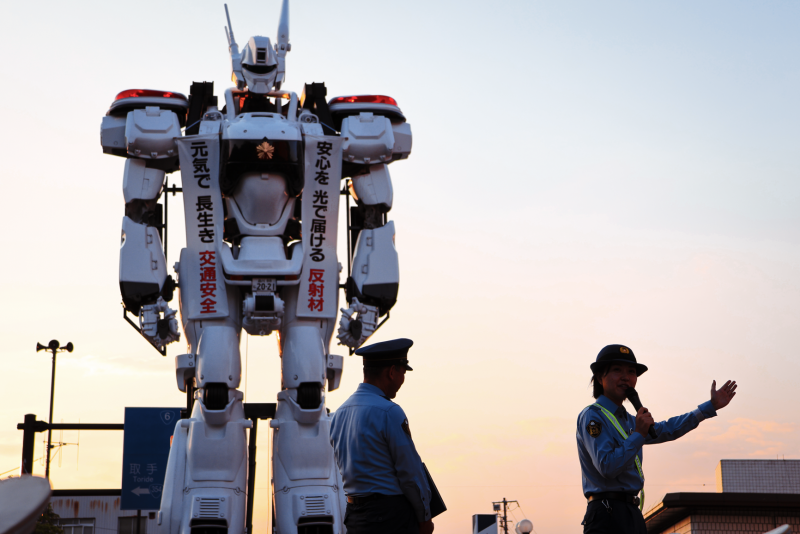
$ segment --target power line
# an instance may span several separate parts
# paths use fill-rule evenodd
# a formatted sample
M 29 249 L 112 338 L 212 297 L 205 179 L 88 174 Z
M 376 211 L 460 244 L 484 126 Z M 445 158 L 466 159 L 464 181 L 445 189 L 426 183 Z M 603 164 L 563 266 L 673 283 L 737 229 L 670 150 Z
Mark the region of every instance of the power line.
M 0 473 L 0 476 L 11 472 L 20 469 L 22 469 L 18 466 L 7 471 Z M 37 462 L 44 460 L 44 456 L 42 456 L 32 461 L 34 465 Z M 51 464 L 54 459 L 55 461 L 55 457 L 51 459 Z
M 517 503 L 519 508 L 525 517 L 527 519 L 532 522 L 531 523 L 534 534 L 538 534 L 533 526 L 533 522 L 531 518 L 530 520 L 528 514 L 525 513 L 521 506 L 521 504 Z
M 444 485 L 438 487 L 455 488 L 495 488 L 500 487 L 504 488 L 508 487 L 513 488 L 543 488 L 566 487 L 581 487 L 581 484 L 567 484 L 563 485 L 460 485 L 456 486 L 450 485 Z M 648 487 L 672 487 L 679 486 L 681 487 L 686 486 L 709 486 L 712 484 L 695 484 L 674 483 L 670 484 L 648 484 Z
M 9 473 L 16 470 L 20 469 L 20 467 L 16 467 L 2 473 L 0 473 L 0 476 L 5 475 L 3 474 Z M 41 460 L 43 458 L 39 457 L 41 458 L 34 460 L 34 463 Z

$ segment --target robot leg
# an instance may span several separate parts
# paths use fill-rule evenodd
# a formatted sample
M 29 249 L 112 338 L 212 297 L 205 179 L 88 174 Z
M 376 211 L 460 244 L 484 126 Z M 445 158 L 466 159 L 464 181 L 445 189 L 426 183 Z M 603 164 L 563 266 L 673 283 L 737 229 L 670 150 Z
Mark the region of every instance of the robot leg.
M 245 531 L 245 521 L 247 478 L 247 447 L 246 430 L 253 424 L 244 417 L 243 394 L 237 389 L 242 375 L 239 348 L 239 327 L 236 323 L 237 316 L 212 320 L 184 320 L 191 353 L 177 357 L 178 387 L 183 390 L 187 381 L 195 384 L 198 389 L 191 417 L 180 421 L 176 426 L 170 453 L 158 521 L 162 534 L 209 534 L 213 531 L 220 534 L 239 534 Z M 229 304 L 234 304 L 238 295 L 235 291 L 228 291 Z
M 281 334 L 282 390 L 279 394 L 276 418 L 270 423 L 273 430 L 273 490 L 277 529 L 277 534 L 339 534 L 343 534 L 343 491 L 330 440 L 330 418 L 325 407 L 324 389 L 330 363 L 341 357 L 328 355 L 328 348 L 336 320 L 302 319 L 296 317 L 297 286 L 285 289 L 286 311 Z

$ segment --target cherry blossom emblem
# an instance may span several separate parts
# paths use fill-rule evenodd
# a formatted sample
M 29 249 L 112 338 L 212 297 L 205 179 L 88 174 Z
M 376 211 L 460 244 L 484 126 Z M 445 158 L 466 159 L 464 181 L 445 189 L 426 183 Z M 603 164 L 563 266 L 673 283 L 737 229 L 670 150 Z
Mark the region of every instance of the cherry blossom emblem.
M 256 147 L 256 149 L 258 158 L 264 160 L 272 159 L 275 148 L 266 141 L 265 141 Z

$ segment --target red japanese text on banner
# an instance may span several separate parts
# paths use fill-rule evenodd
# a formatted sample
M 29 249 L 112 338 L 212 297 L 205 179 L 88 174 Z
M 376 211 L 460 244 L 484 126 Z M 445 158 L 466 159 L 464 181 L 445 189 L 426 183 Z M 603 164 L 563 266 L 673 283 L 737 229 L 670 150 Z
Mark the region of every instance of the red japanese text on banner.
M 297 312 L 297 317 L 335 318 L 338 312 L 339 270 L 336 252 L 342 155 L 342 138 L 335 137 L 306 135 L 304 143 L 304 174 L 305 182 L 302 197 L 302 221 L 303 269 L 300 278 Z
M 177 139 L 180 163 L 185 216 L 187 246 L 181 253 L 181 294 L 182 312 L 192 319 L 207 319 L 228 316 L 227 300 L 221 263 L 216 244 L 222 242 L 224 221 L 222 201 L 219 185 L 219 138 L 215 135 L 198 135 Z

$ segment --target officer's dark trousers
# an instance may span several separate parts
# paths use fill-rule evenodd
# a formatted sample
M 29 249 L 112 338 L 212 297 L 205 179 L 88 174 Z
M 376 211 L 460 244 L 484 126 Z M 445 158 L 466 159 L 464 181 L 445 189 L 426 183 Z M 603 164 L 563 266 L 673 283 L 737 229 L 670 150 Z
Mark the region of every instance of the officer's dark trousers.
M 419 524 L 414 511 L 407 499 L 402 495 L 388 496 L 363 503 L 355 504 L 347 503 L 344 521 L 348 534 L 419 534 Z
M 595 500 L 588 503 L 587 510 L 583 521 L 584 529 L 584 534 L 647 534 L 646 525 L 641 512 L 636 505 L 622 501 L 612 500 L 599 501 Z

